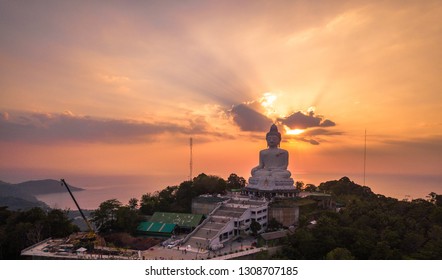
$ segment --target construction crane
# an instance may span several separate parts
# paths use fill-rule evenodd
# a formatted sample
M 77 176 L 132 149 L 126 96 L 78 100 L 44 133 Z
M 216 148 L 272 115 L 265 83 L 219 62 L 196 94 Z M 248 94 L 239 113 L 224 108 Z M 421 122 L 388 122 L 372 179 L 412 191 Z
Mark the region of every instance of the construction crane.
M 95 240 L 96 239 L 96 235 L 94 230 L 92 226 L 88 220 L 85 216 L 78 203 L 70 189 L 68 185 L 64 179 L 61 179 L 61 183 L 65 186 L 74 202 L 82 217 L 86 224 L 87 224 L 89 231 L 87 238 L 87 239 L 91 240 Z

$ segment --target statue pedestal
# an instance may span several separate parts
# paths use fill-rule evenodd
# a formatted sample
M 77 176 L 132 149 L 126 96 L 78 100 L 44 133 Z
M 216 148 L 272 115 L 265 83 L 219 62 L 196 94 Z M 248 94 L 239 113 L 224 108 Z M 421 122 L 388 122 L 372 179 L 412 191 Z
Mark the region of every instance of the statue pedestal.
M 291 178 L 276 178 L 272 176 L 266 176 L 264 177 L 250 177 L 249 179 L 249 183 L 248 187 L 252 189 L 265 190 L 271 191 L 274 190 L 289 190 L 294 189 L 294 180 Z
M 298 191 L 294 188 L 294 180 L 291 178 L 277 178 L 270 176 L 263 177 L 249 177 L 249 184 L 243 189 L 243 194 L 251 196 L 260 197 L 265 197 L 270 199 L 274 197 L 293 197 L 297 196 Z

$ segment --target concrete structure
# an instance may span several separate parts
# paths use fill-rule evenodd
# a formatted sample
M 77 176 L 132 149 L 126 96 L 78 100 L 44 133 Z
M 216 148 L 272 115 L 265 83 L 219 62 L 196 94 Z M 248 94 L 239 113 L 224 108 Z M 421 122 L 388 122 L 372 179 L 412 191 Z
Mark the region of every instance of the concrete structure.
M 287 237 L 288 236 L 294 233 L 294 229 L 292 230 L 282 230 L 270 232 L 262 233 L 258 239 L 258 242 L 261 243 L 267 247 L 270 246 L 275 246 L 279 245 L 280 241 Z
M 211 195 L 203 195 L 192 199 L 192 203 L 191 208 L 192 214 L 200 214 L 207 215 L 214 210 L 214 209 L 218 204 L 219 203 L 225 201 L 229 199 L 228 197 L 215 196 Z
M 316 192 L 300 192 L 299 195 L 300 198 L 308 198 L 317 202 L 317 206 L 324 209 L 336 209 L 336 202 L 331 198 L 333 197 L 329 194 Z
M 75 250 L 70 238 L 56 239 L 48 238 L 29 247 L 21 251 L 21 256 L 30 259 L 57 259 L 62 260 L 85 259 L 109 259 L 130 260 L 141 259 L 140 252 L 136 250 L 123 249 L 119 249 L 102 246 L 97 246 L 94 250 L 90 252 L 85 248 L 82 247 Z
M 251 231 L 250 226 L 254 220 L 261 225 L 261 230 L 258 232 L 263 232 L 267 228 L 268 218 L 268 202 L 264 199 L 235 196 L 221 202 L 216 203 L 216 205 L 205 220 L 190 234 L 183 240 L 183 244 L 184 248 L 189 248 L 210 249 L 215 250 L 223 247 L 225 243 L 242 234 L 249 234 Z
M 286 199 L 282 200 L 275 201 L 271 203 L 268 210 L 269 216 L 269 220 L 274 219 L 280 223 L 285 227 L 288 227 L 293 225 L 297 225 L 299 220 L 299 206 L 296 202 Z
M 268 199 L 275 198 L 292 198 L 297 197 L 298 191 L 295 189 L 285 189 L 287 190 L 279 189 L 260 189 L 247 186 L 242 190 L 242 194 L 245 195 L 252 197 L 263 197 Z

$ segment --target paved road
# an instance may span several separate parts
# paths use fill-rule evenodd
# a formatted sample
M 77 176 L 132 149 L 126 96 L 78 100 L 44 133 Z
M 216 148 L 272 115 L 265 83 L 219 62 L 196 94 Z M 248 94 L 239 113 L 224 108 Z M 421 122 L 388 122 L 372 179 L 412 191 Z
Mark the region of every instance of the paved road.
M 159 245 L 153 247 L 148 250 L 142 252 L 142 256 L 144 259 L 157 260 L 184 260 L 207 259 L 210 255 L 210 258 L 214 258 L 215 256 L 214 252 L 210 252 L 206 250 L 202 249 L 195 248 L 175 247 L 170 249 Z M 229 253 L 237 251 L 255 248 L 251 244 L 257 241 L 251 237 L 245 237 L 241 242 L 235 241 L 230 242 L 226 243 L 225 247 L 221 249 L 216 251 L 216 255 L 224 256 L 225 253 L 229 254 Z

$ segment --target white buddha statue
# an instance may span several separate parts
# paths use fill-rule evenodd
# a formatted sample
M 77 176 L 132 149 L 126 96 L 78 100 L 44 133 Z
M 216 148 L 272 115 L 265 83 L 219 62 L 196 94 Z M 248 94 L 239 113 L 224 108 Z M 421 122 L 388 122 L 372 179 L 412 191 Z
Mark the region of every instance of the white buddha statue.
M 289 154 L 286 150 L 279 148 L 279 145 L 281 141 L 281 135 L 278 131 L 277 127 L 274 123 L 270 129 L 270 130 L 266 135 L 266 139 L 268 148 L 260 151 L 259 156 L 259 165 L 253 168 L 251 172 L 252 177 L 249 178 L 249 187 L 253 188 L 255 187 L 261 189 L 269 189 L 292 188 L 294 182 L 291 177 L 291 173 L 287 170 Z

